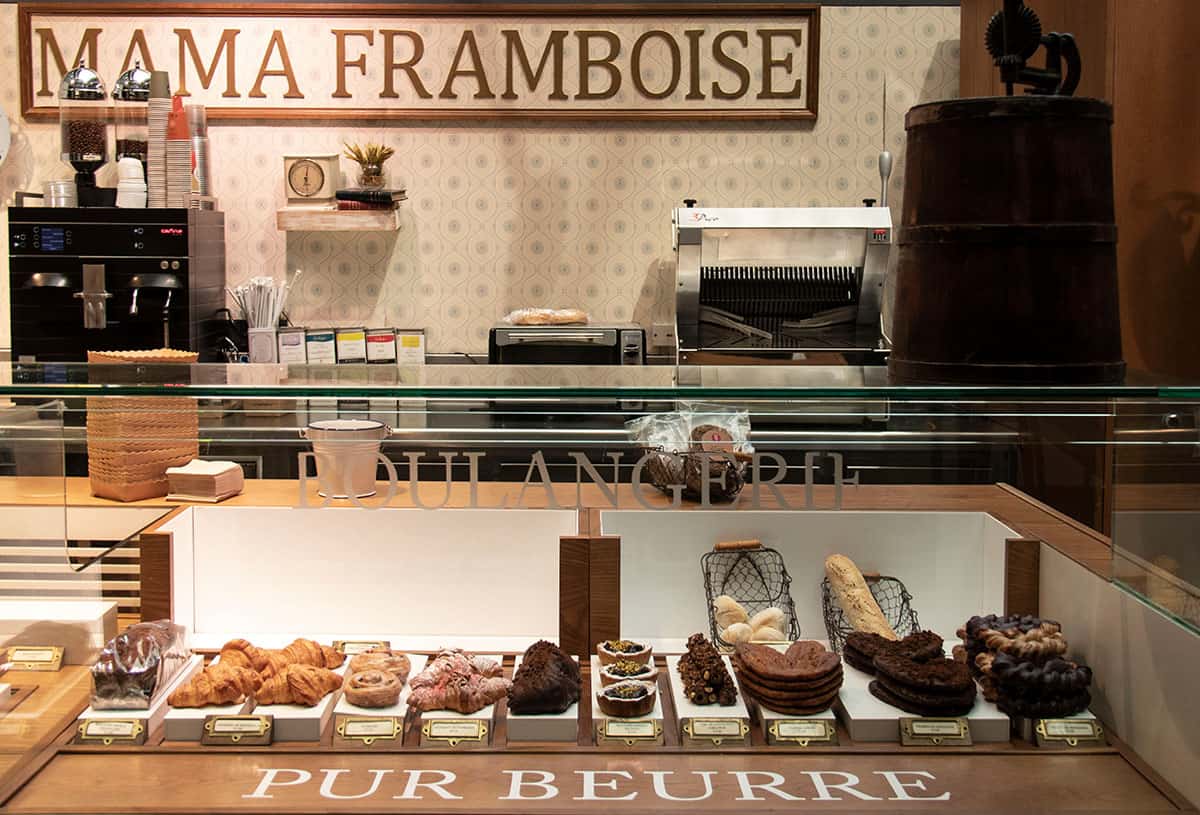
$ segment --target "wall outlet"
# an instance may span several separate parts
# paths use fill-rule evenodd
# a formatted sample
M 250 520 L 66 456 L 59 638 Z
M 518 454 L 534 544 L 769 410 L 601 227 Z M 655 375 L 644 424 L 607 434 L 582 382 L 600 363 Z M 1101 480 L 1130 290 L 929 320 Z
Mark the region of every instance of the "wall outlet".
M 652 327 L 651 346 L 658 348 L 671 348 L 675 346 L 676 342 L 676 335 L 675 324 L 672 322 L 655 322 Z

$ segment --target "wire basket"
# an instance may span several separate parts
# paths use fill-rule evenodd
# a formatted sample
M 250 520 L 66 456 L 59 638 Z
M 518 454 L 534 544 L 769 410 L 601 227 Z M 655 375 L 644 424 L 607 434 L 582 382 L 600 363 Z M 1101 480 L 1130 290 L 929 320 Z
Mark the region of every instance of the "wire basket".
M 774 549 L 762 546 L 750 549 L 713 550 L 701 556 L 701 566 L 704 577 L 712 641 L 720 647 L 732 648 L 733 644 L 721 639 L 714 611 L 715 597 L 727 594 L 741 604 L 751 617 L 761 611 L 771 607 L 779 608 L 784 614 L 787 628 L 786 633 L 790 640 L 798 640 L 801 634 L 790 592 L 791 581 L 780 553 Z
M 673 495 L 672 487 L 682 485 L 682 498 L 692 501 L 701 501 L 703 494 L 703 460 L 707 455 L 709 474 L 709 503 L 727 503 L 733 501 L 745 485 L 745 462 L 740 460 L 733 462 L 725 458 L 699 452 L 671 452 L 658 448 L 644 448 L 643 452 L 651 454 L 645 462 L 645 470 L 652 485 L 667 495 Z
M 869 576 L 863 575 L 886 620 L 900 638 L 921 630 L 917 614 L 911 604 L 912 597 L 900 579 L 888 576 Z M 834 596 L 827 577 L 823 578 L 821 586 L 823 615 L 831 649 L 840 655 L 847 635 L 855 630 L 847 620 L 842 608 Z

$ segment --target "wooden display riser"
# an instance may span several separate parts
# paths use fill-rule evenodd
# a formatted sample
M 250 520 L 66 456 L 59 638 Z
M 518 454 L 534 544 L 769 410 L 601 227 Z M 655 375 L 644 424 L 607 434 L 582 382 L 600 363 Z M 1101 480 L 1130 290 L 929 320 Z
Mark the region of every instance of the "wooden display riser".
M 590 693 L 581 698 L 577 744 L 509 743 L 503 706 L 498 704 L 491 745 L 469 749 L 420 747 L 419 718 L 410 712 L 400 742 L 352 750 L 333 746 L 332 722 L 319 743 L 283 743 L 265 747 L 202 746 L 194 742 L 163 742 L 160 726 L 142 747 L 72 746 L 73 720 L 46 748 L 13 767 L 0 785 L 1 813 L 112 813 L 273 812 L 286 813 L 406 811 L 532 812 L 623 811 L 642 813 L 686 809 L 691 812 L 774 811 L 895 811 L 1014 812 L 1191 812 L 1186 802 L 1115 738 L 1110 746 L 1047 751 L 1018 740 L 970 747 L 914 748 L 892 743 L 855 744 L 839 722 L 839 747 L 766 746 L 760 721 L 754 720 L 748 745 L 698 751 L 682 747 L 663 657 L 659 657 L 659 684 L 666 720 L 664 746 L 651 748 L 595 747 L 592 742 Z M 85 707 L 86 691 L 75 685 L 76 713 Z M 58 675 L 45 675 L 53 688 Z M 504 662 L 511 676 L 513 656 Z

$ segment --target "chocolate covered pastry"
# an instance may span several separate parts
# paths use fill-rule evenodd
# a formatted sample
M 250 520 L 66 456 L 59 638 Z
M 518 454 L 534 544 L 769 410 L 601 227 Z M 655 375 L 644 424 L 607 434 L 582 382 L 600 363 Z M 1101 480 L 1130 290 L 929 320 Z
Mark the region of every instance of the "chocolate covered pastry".
M 648 664 L 652 656 L 652 648 L 648 645 L 628 640 L 609 640 L 597 644 L 597 655 L 601 665 L 607 665 L 620 659 L 634 661 Z
M 597 704 L 601 711 L 608 716 L 620 718 L 629 718 L 648 715 L 654 710 L 657 692 L 654 684 L 633 680 L 629 680 L 602 688 L 596 695 Z
M 579 666 L 573 658 L 556 645 L 547 641 L 539 641 L 525 651 L 510 689 L 508 707 L 515 714 L 562 713 L 579 700 L 581 683 Z
M 736 703 L 737 689 L 722 657 L 709 640 L 698 632 L 689 637 L 686 652 L 679 661 L 679 670 L 682 681 L 684 695 L 695 704 L 702 705 L 717 704 L 728 707 Z
M 959 716 L 971 712 L 978 691 L 967 665 L 952 659 L 940 658 L 919 662 L 897 653 L 884 652 L 877 655 L 873 661 L 877 678 L 869 684 L 869 691 L 878 698 L 890 705 L 919 716 Z
M 739 683 L 743 692 L 764 708 L 789 715 L 808 715 L 826 710 L 838 697 L 843 680 L 842 664 L 837 655 L 815 641 L 796 641 L 783 654 L 768 646 L 753 644 L 738 644 L 733 660 Z
M 633 679 L 650 682 L 655 681 L 659 670 L 652 664 L 645 664 L 630 660 L 618 659 L 617 661 L 601 667 L 600 672 L 601 685 L 610 685 L 622 681 Z
M 370 670 L 384 671 L 395 676 L 401 685 L 406 682 L 411 671 L 411 661 L 407 655 L 387 650 L 377 649 L 356 654 L 351 658 L 347 671 L 348 675 Z
M 932 631 L 919 631 L 895 642 L 873 633 L 856 631 L 847 635 L 842 654 L 844 661 L 854 667 L 869 674 L 875 674 L 873 661 L 876 655 L 886 652 L 899 654 L 919 662 L 925 661 L 943 656 L 943 639 Z
M 500 665 L 493 660 L 456 649 L 440 651 L 425 669 L 410 680 L 411 693 L 408 700 L 409 706 L 419 711 L 450 710 L 465 714 L 474 713 L 506 697 L 513 683 L 503 677 Z
M 369 669 L 350 673 L 343 686 L 343 693 L 349 703 L 362 708 L 381 708 L 394 706 L 398 703 L 404 683 L 397 675 L 388 671 L 376 669 Z
M 93 689 L 91 700 L 92 707 L 97 710 L 122 709 L 149 709 L 153 699 L 188 661 L 189 651 L 186 645 L 184 628 L 166 619 L 134 624 L 105 645 L 91 671 Z

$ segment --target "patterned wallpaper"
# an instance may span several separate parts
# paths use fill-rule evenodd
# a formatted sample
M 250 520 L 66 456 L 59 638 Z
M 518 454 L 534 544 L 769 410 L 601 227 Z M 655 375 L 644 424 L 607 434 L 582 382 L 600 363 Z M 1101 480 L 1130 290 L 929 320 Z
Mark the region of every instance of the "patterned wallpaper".
M 897 159 L 890 194 L 898 205 L 905 177 L 903 115 L 912 104 L 957 95 L 959 10 L 951 7 L 831 7 L 822 9 L 820 107 L 816 124 L 608 123 L 535 124 L 397 123 L 340 126 L 254 122 L 210 126 L 215 191 L 227 216 L 228 279 L 232 285 L 254 275 L 304 273 L 292 296 L 291 315 L 301 324 L 425 327 L 430 351 L 486 351 L 488 328 L 513 308 L 535 305 L 583 307 L 597 320 L 650 323 L 674 317 L 670 209 L 686 197 L 721 206 L 848 205 L 879 194 L 877 161 L 886 122 L 887 144 Z M 283 203 L 282 154 L 337 151 L 342 141 L 382 141 L 397 149 L 387 167 L 390 183 L 408 188 L 397 233 L 279 233 L 274 213 Z M 0 44 L 0 99 L 14 124 L 13 149 L 0 170 L 0 195 L 7 204 L 17 189 L 39 189 L 47 179 L 70 176 L 69 168 L 58 160 L 57 126 L 20 122 L 14 5 L 0 5 L 0 30 L 15 32 Z M 7 273 L 0 288 L 0 347 L 8 346 Z M 101 183 L 115 184 L 111 165 L 100 174 Z M 352 163 L 342 160 L 347 182 L 353 183 Z M 882 120 L 885 79 L 888 115 Z

